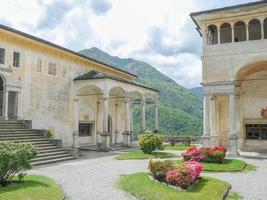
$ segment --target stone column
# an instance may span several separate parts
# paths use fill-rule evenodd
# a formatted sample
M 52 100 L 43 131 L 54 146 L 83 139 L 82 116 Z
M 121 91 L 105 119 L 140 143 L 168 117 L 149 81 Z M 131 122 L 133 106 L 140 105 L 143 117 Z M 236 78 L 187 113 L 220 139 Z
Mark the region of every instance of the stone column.
M 210 99 L 210 146 L 217 146 L 219 142 L 218 143 L 217 127 L 216 128 L 217 120 L 216 103 L 216 96 L 211 96 Z
M 210 118 L 209 113 L 210 115 L 209 110 L 209 98 L 207 94 L 204 94 L 203 103 L 203 122 L 204 120 L 203 128 L 202 145 L 205 147 L 209 147 L 210 145 Z
M 134 134 L 133 129 L 133 103 L 130 103 L 130 129 L 131 141 L 135 140 L 134 139 L 134 135 L 132 134 Z
M 229 130 L 228 141 L 229 145 L 228 150 L 229 150 L 228 155 L 231 156 L 237 156 L 239 155 L 238 148 L 238 136 L 236 130 L 236 97 L 234 93 L 231 93 L 229 96 Z
M 109 107 L 108 109 L 109 105 L 109 95 L 107 94 L 105 94 L 103 98 L 103 133 L 101 133 L 101 150 L 104 151 L 109 151 L 110 149 L 110 134 L 108 132 L 108 117 Z
M 261 39 L 264 39 L 264 22 L 261 22 Z
M 130 114 L 129 99 L 127 96 L 125 99 L 125 130 L 123 134 L 123 142 L 122 146 L 130 146 Z
M 250 25 L 246 24 L 246 41 L 249 41 L 249 26 Z
M 221 40 L 220 36 L 221 38 L 220 31 L 220 26 L 218 24 L 217 28 L 218 26 L 217 31 L 218 29 L 218 44 L 221 44 Z
M 3 93 L 4 93 L 3 98 L 4 96 L 3 101 L 3 114 L 4 120 L 8 120 L 8 103 L 9 95 L 9 91 L 5 89 Z
M 231 24 L 231 29 L 232 43 L 236 42 L 235 41 L 234 34 L 234 24 Z
M 159 133 L 158 117 L 158 102 L 156 102 L 155 105 L 155 128 L 154 132 L 157 133 Z
M 115 144 L 117 144 L 118 140 L 118 132 L 119 134 L 118 127 L 118 103 L 115 103 Z
M 96 136 L 95 140 L 96 144 L 100 143 L 99 134 L 100 136 L 99 123 L 99 114 L 100 102 L 101 101 L 97 100 L 96 105 Z
M 73 140 L 73 148 L 79 149 L 77 148 L 79 148 L 79 111 L 78 102 L 78 98 L 75 98 L 74 101 L 74 125 Z
M 146 129 L 146 121 L 145 116 L 146 118 L 145 107 L 145 97 L 142 101 L 142 107 L 141 120 L 142 120 L 141 123 L 141 130 L 143 133 Z

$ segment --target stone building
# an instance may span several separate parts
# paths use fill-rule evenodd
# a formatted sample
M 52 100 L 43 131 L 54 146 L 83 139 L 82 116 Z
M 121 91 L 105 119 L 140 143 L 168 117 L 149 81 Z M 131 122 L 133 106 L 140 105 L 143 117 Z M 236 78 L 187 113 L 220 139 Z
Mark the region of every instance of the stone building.
M 30 120 L 32 124 L 32 129 L 41 129 L 50 130 L 56 139 L 62 139 L 64 147 L 77 147 L 84 146 L 101 144 L 102 150 L 108 150 L 111 144 L 121 143 L 127 147 L 130 143 L 131 135 L 133 131 L 133 111 L 132 107 L 134 103 L 139 103 L 142 108 L 142 129 L 145 130 L 145 105 L 147 101 L 155 103 L 155 130 L 158 130 L 158 109 L 157 105 L 158 97 L 158 91 L 149 87 L 137 83 L 133 80 L 138 77 L 131 73 L 107 65 L 52 43 L 8 27 L 0 25 L 0 114 L 2 120 Z
M 204 125 L 203 142 L 205 146 L 216 145 L 228 145 L 229 153 L 233 155 L 237 155 L 239 149 L 250 150 L 262 150 L 267 149 L 267 121 L 265 111 L 267 104 L 267 5 L 267 1 L 256 2 L 194 13 L 191 16 L 196 25 L 199 32 L 203 39 L 202 74 L 204 93 Z

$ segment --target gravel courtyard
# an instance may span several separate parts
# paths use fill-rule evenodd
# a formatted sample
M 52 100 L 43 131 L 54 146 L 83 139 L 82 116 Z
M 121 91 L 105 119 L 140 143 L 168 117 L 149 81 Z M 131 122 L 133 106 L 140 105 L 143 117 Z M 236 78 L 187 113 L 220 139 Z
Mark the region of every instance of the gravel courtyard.
M 31 170 L 31 173 L 49 176 L 62 186 L 67 196 L 71 198 L 71 200 L 128 200 L 133 198 L 124 192 L 119 190 L 114 186 L 119 176 L 123 174 L 128 174 L 147 170 L 147 160 L 133 160 L 119 161 L 113 158 L 115 153 L 102 153 L 92 152 L 87 155 L 88 159 L 78 160 L 60 164 L 42 167 Z M 255 172 L 243 173 L 211 173 L 207 175 L 228 181 L 232 186 L 231 192 L 237 192 L 244 197 L 244 200 L 263 200 L 267 199 L 267 183 L 266 179 L 267 175 L 267 160 L 246 159 L 247 162 L 255 165 L 259 168 Z

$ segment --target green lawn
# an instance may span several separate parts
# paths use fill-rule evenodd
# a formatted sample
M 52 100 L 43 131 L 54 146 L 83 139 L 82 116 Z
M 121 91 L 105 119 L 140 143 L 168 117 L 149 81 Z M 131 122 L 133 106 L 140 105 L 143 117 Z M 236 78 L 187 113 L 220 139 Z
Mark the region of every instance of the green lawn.
M 55 183 L 54 181 L 49 178 L 43 176 L 31 175 L 27 175 L 24 182 L 22 183 L 16 183 L 9 185 L 6 187 L 0 187 L 0 199 L 3 200 L 62 200 L 63 196 L 63 192 L 60 186 Z
M 172 153 L 160 152 L 154 152 L 150 154 L 146 154 L 141 151 L 133 151 L 125 153 L 124 153 L 117 156 L 116 159 L 118 160 L 122 160 L 137 159 L 141 159 L 158 158 L 172 158 L 177 157 L 177 155 Z
M 221 200 L 224 195 L 227 191 L 230 185 L 227 182 L 212 178 L 208 177 L 204 177 L 202 181 L 191 191 L 177 191 L 164 185 L 158 184 L 150 180 L 147 173 L 136 173 L 136 174 L 121 176 L 118 183 L 118 187 L 126 191 L 139 198 L 150 200 L 175 200 L 179 199 L 184 200 Z
M 189 148 L 195 146 L 193 145 L 189 146 L 183 145 L 173 145 L 175 146 L 169 145 L 165 145 L 162 147 L 166 150 L 185 150 Z
M 244 161 L 236 159 L 227 159 L 225 163 L 203 163 L 204 165 L 204 171 L 215 172 L 233 172 L 248 171 L 252 171 L 256 169 L 256 167 L 252 165 L 248 164 Z M 180 160 L 176 160 L 178 161 L 174 161 L 176 164 L 180 164 L 184 161 Z

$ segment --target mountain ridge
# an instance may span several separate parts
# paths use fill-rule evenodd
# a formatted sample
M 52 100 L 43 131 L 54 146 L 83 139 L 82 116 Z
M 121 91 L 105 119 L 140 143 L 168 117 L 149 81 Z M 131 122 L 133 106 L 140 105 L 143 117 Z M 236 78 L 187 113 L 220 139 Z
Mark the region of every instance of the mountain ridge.
M 95 59 L 119 69 L 125 70 L 137 75 L 138 77 L 135 81 L 160 91 L 159 96 L 159 120 L 160 130 L 165 134 L 175 134 L 182 135 L 187 134 L 196 135 L 200 135 L 202 130 L 202 103 L 201 99 L 189 90 L 178 84 L 173 80 L 160 72 L 155 68 L 147 63 L 130 58 L 120 58 L 116 56 L 112 56 L 105 52 L 95 47 L 94 48 L 81 50 L 80 53 L 90 58 Z M 147 127 L 153 131 L 153 107 L 148 105 L 147 108 Z M 139 108 L 135 108 L 134 116 L 135 114 L 134 129 L 137 133 L 140 129 L 140 123 L 141 117 Z

